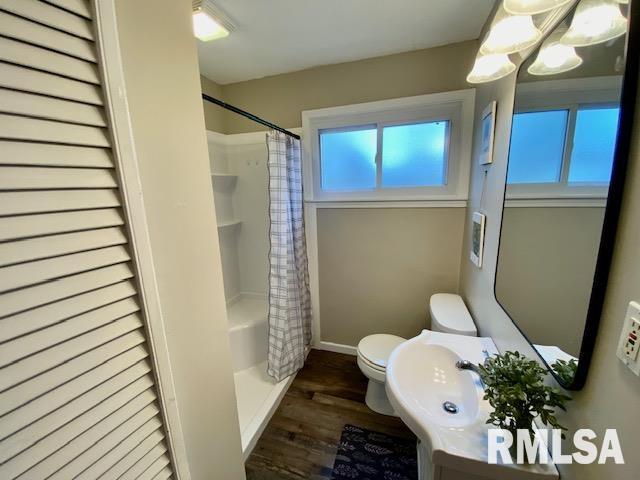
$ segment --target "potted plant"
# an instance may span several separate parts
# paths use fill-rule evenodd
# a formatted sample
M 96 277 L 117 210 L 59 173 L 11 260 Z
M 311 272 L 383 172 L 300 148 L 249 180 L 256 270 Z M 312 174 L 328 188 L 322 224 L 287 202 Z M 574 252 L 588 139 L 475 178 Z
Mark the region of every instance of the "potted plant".
M 576 374 L 577 368 L 577 362 L 574 358 L 568 361 L 558 359 L 551 366 L 557 377 L 565 384 L 570 384 L 573 380 Z
M 518 429 L 528 430 L 530 435 L 534 435 L 533 422 L 537 418 L 550 428 L 566 430 L 558 421 L 555 415 L 555 408 L 565 410 L 565 404 L 570 398 L 558 389 L 545 385 L 544 381 L 547 371 L 534 360 L 529 359 L 517 352 L 508 352 L 488 358 L 479 368 L 480 375 L 485 385 L 484 399 L 488 401 L 494 409 L 486 423 L 511 432 L 515 440 Z

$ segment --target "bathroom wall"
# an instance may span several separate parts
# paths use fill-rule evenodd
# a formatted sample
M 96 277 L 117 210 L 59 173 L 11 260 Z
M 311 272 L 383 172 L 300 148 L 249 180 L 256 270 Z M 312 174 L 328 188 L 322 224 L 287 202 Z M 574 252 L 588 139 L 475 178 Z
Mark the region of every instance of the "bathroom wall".
M 457 292 L 465 209 L 461 208 L 430 208 L 332 209 L 318 209 L 318 241 L 320 289 L 321 331 L 322 340 L 347 345 L 357 345 L 360 339 L 369 334 L 384 332 L 410 338 L 428 326 L 428 299 L 435 292 Z
M 206 129 L 210 131 L 221 133 L 226 133 L 226 128 L 224 124 L 225 110 L 218 106 L 210 102 L 203 100 L 203 104 Z M 200 75 L 200 80 L 202 93 L 204 93 L 218 99 L 223 99 L 223 93 L 222 88 L 220 85 L 204 76 Z
M 604 214 L 604 207 L 526 207 L 508 206 L 504 211 L 498 272 L 496 284 L 496 295 L 505 309 L 518 318 L 519 325 L 535 344 L 554 345 L 574 356 L 578 357 L 592 285 Z
M 307 110 L 460 89 L 468 87 L 464 79 L 473 62 L 477 45 L 475 40 L 445 46 L 339 64 L 325 66 L 253 80 L 226 85 L 222 87 L 225 101 L 262 117 L 285 128 L 301 126 L 301 112 Z M 261 126 L 231 112 L 225 112 L 226 133 L 235 133 L 262 130 Z
M 640 417 L 635 414 L 640 398 L 640 379 L 624 367 L 615 355 L 618 339 L 628 302 L 640 299 L 640 257 L 637 246 L 640 235 L 640 216 L 637 211 L 640 201 L 640 115 L 636 115 L 633 144 L 615 253 L 600 327 L 587 383 L 583 390 L 571 393 L 573 400 L 568 406 L 569 412 L 560 414 L 559 420 L 569 428 L 569 439 L 577 428 L 593 428 L 601 441 L 605 428 L 617 428 L 626 461 L 626 465 L 563 465 L 559 467 L 564 480 L 600 480 L 604 478 L 623 480 L 636 478 L 640 467 L 640 456 L 636 455 L 637 435 L 640 430 Z M 481 334 L 491 336 L 501 351 L 518 350 L 535 358 L 535 354 L 497 302 L 493 290 L 499 235 L 515 80 L 515 73 L 507 78 L 477 87 L 476 97 L 476 126 L 474 138 L 474 158 L 463 247 L 460 290 L 478 325 Z M 480 139 L 480 112 L 492 100 L 498 100 L 493 166 L 480 167 L 477 162 Z M 484 264 L 481 270 L 466 261 L 470 243 L 471 216 L 474 210 L 479 210 L 487 215 Z M 483 183 L 486 188 L 482 197 Z M 640 114 L 640 106 L 635 110 Z
M 191 478 L 195 480 L 218 478 L 240 480 L 245 479 L 234 390 L 213 198 L 211 186 L 195 41 L 191 29 L 191 2 L 170 0 L 142 1 L 116 0 L 119 39 L 134 139 L 155 271 L 159 289 L 159 297 L 176 393 L 176 400 L 178 406 Z

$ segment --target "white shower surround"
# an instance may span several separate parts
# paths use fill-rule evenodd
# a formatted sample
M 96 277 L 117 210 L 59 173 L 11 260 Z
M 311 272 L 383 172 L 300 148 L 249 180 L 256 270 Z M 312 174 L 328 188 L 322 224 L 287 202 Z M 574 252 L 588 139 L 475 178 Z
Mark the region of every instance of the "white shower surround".
M 219 227 L 220 246 L 225 290 L 236 395 L 242 442 L 243 457 L 246 461 L 254 446 L 293 380 L 292 376 L 277 382 L 267 375 L 267 344 L 268 326 L 267 315 L 268 253 L 269 249 L 268 230 L 267 150 L 265 132 L 226 135 L 214 132 L 207 132 L 212 173 L 236 176 L 218 183 L 214 188 L 215 203 L 218 225 L 241 221 L 236 225 Z
M 278 383 L 267 374 L 267 336 L 268 332 L 267 315 L 267 301 L 265 296 L 244 294 L 228 307 L 229 335 L 234 373 L 235 389 L 243 452 L 243 460 L 247 459 L 294 377 L 289 376 Z

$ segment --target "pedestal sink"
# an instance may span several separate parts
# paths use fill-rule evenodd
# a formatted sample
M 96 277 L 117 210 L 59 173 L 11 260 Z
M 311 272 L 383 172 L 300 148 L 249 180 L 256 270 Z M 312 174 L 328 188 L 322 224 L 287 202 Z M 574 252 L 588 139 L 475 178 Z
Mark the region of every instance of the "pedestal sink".
M 400 417 L 419 439 L 418 455 L 420 479 L 455 480 L 505 479 L 512 480 L 547 480 L 560 478 L 554 464 L 532 465 L 511 465 L 489 464 L 487 458 L 487 431 L 490 426 L 485 423 L 492 408 L 483 398 L 483 386 L 477 374 L 471 371 L 458 370 L 455 363 L 461 360 L 468 360 L 474 363 L 482 363 L 487 355 L 496 354 L 497 350 L 491 339 L 447 334 L 425 330 L 418 336 L 402 344 L 393 351 L 388 363 L 386 375 L 386 389 L 389 400 Z

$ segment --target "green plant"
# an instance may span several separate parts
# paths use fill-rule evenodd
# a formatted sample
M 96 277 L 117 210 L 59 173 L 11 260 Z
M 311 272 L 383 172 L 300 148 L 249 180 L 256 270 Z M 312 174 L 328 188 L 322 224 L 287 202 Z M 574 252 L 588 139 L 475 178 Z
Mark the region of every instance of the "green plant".
M 577 368 L 577 362 L 574 358 L 568 361 L 562 360 L 556 360 L 551 366 L 559 380 L 566 385 L 571 384 L 575 376 Z
M 545 385 L 544 380 L 547 371 L 535 361 L 529 359 L 517 352 L 508 352 L 488 358 L 483 365 L 479 365 L 480 375 L 485 385 L 484 399 L 488 401 L 494 409 L 486 423 L 491 424 L 511 432 L 515 435 L 517 429 L 526 429 L 533 435 L 533 420 L 539 418 L 545 425 L 559 429 L 566 430 L 557 420 L 554 409 L 559 408 L 565 411 L 565 404 L 570 398 L 559 390 Z

